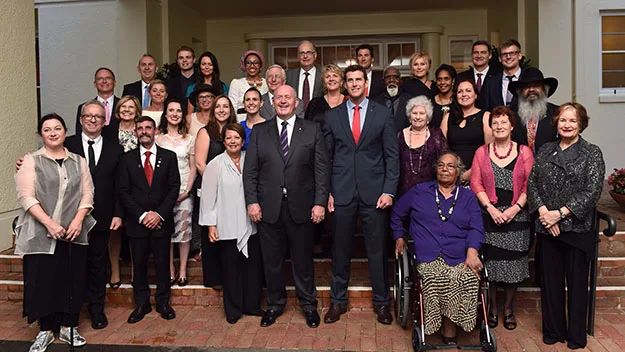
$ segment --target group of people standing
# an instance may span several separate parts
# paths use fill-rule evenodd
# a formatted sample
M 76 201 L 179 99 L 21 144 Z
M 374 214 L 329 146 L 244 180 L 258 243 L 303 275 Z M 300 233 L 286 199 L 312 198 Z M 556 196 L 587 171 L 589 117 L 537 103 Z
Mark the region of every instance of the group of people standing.
M 253 49 L 242 54 L 240 66 L 246 77 L 222 83 L 217 58 L 209 51 L 199 57 L 199 72 L 194 72 L 195 53 L 185 45 L 176 52 L 180 72 L 166 82 L 155 79 L 157 68 L 154 58 L 146 53 L 138 63 L 141 80 L 125 86 L 121 100 L 114 96 L 115 77 L 111 69 L 97 69 L 94 81 L 99 96 L 78 107 L 76 135 L 68 138 L 64 119 L 54 113 L 44 116 L 37 125 L 44 147 L 20 160 L 16 177 L 18 196 L 24 211 L 18 222 L 16 252 L 24 255 L 25 309 L 29 322 L 39 321 L 41 330 L 30 351 L 44 351 L 60 329 L 59 339 L 67 342 L 71 332 L 75 346 L 87 343 L 75 329 L 82 302 L 82 283 L 86 277 L 89 314 L 95 330 L 108 326 L 104 305 L 107 281 L 114 290 L 120 286 L 119 256 L 122 233 L 130 240 L 135 308 L 127 322 L 136 323 L 152 310 L 147 272 L 147 259 L 152 252 L 156 269 L 156 309 L 164 319 L 175 319 L 175 311 L 169 304 L 171 285 L 187 285 L 187 260 L 194 249 L 201 249 L 204 286 L 222 288 L 226 320 L 233 325 L 243 314 L 261 316 L 261 326 L 273 325 L 286 307 L 285 252 L 290 251 L 296 294 L 309 328 L 320 325 L 312 255 L 328 213 L 333 213 L 331 304 L 323 322 L 334 323 L 347 311 L 352 243 L 358 219 L 362 225 L 372 285 L 374 311 L 380 323 L 391 324 L 387 239 L 392 228 L 397 255 L 405 248 L 404 234 L 413 237 L 419 272 L 438 278 L 423 285 L 427 296 L 459 295 L 459 300 L 426 301 L 426 333 L 441 329 L 447 343 L 454 343 L 456 324 L 469 332 L 475 324 L 475 315 L 452 304 L 477 300 L 477 291 L 452 286 L 450 277 L 464 276 L 455 282 L 476 287 L 476 275 L 486 266 L 492 279 L 488 324 L 498 325 L 497 286 L 505 288 L 503 324 L 508 330 L 516 327 L 513 306 L 516 286 L 529 276 L 528 253 L 534 231 L 537 235 L 537 257 L 543 304 L 543 339 L 547 344 L 567 340 L 570 348 L 585 346 L 585 290 L 587 283 L 580 278 L 593 254 L 588 232 L 605 173 L 601 151 L 579 136 L 589 123 L 585 108 L 573 102 L 554 109 L 546 100 L 557 89 L 557 79 L 545 78 L 537 68 L 520 69 L 521 47 L 510 39 L 501 45 L 502 73 L 489 70 L 490 44 L 480 40 L 473 45 L 473 69 L 458 75 L 450 64 L 436 69 L 436 82 L 428 79 L 432 58 L 421 51 L 410 56 L 411 78 L 403 82 L 398 68 L 388 67 L 382 73 L 373 71 L 374 47 L 364 44 L 354 50 L 358 64 L 342 69 L 335 65 L 316 66 L 317 51 L 310 41 L 302 41 L 296 50 L 300 67 L 286 71 L 278 65 L 269 66 L 263 79 L 264 57 Z M 563 297 L 565 276 L 569 290 L 569 321 L 567 329 Z M 173 245 L 178 244 L 180 264 L 176 271 Z M 267 290 L 266 310 L 261 303 L 263 282 Z M 481 250 L 486 260 L 482 264 L 476 254 Z

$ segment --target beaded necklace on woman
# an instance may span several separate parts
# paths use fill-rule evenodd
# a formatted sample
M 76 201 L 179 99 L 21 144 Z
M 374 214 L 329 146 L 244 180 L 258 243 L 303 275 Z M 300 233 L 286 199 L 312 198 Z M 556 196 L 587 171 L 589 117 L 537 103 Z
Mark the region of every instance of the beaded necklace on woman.
M 440 205 L 440 200 L 438 194 L 438 189 L 435 189 L 435 199 L 437 206 L 438 210 L 438 214 L 440 218 L 443 222 L 447 221 L 451 216 L 453 212 L 458 198 L 458 193 L 459 195 L 460 191 L 457 186 L 456 189 L 456 193 L 454 197 L 454 199 L 450 208 L 449 209 L 447 217 L 444 216 Z
M 421 171 L 423 155 L 427 152 L 427 141 L 430 135 L 429 128 L 425 127 L 425 131 L 421 132 L 413 131 L 412 126 L 409 129 L 409 153 L 410 169 L 413 174 L 418 175 Z M 413 149 L 412 144 L 412 135 L 425 135 L 424 142 L 421 148 L 417 148 Z M 414 150 L 418 150 L 419 156 L 418 170 L 415 173 L 412 152 Z

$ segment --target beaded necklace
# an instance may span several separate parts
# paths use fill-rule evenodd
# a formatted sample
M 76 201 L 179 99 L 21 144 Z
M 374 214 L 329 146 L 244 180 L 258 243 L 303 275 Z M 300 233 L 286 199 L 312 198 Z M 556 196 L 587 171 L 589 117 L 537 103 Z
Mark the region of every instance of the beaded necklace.
M 448 213 L 447 217 L 444 216 L 440 205 L 440 200 L 438 194 L 438 185 L 435 190 L 435 199 L 437 206 L 438 210 L 438 214 L 440 218 L 443 222 L 447 221 L 451 216 L 452 214 L 457 201 L 458 195 L 460 192 L 457 186 L 456 189 L 456 193 L 454 197 L 454 199 Z
M 426 126 L 426 132 L 422 133 L 413 132 L 412 128 L 409 129 L 409 155 L 410 167 L 412 174 L 418 175 L 421 169 L 423 156 L 427 151 L 427 141 L 429 137 L 429 130 Z M 421 135 L 425 134 L 425 141 L 423 145 L 419 150 L 419 159 L 418 168 L 415 173 L 412 153 L 412 134 L 417 135 Z
M 494 154 L 497 158 L 501 159 L 505 159 L 509 157 L 512 151 L 513 147 L 513 143 L 514 142 L 510 141 L 509 148 L 507 152 L 504 156 L 500 156 L 497 151 L 497 148 L 495 143 L 493 143 L 493 148 Z

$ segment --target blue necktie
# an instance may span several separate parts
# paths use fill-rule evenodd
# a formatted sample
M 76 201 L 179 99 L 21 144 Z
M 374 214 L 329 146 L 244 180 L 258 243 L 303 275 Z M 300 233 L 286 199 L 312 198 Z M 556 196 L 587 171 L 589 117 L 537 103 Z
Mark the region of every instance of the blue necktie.
M 150 104 L 149 87 L 149 85 L 146 85 L 144 91 L 142 105 L 142 109 L 146 109 Z
M 288 140 L 287 127 L 288 123 L 285 121 L 282 122 L 282 127 L 280 136 L 280 140 L 283 154 L 283 158 L 286 159 L 288 155 L 289 148 L 288 144 Z

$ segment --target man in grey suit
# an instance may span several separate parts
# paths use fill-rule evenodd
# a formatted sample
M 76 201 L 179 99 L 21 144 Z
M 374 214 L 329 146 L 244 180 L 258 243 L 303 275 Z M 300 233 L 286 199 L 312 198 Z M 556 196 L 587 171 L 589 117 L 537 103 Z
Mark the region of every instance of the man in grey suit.
M 261 116 L 266 119 L 270 119 L 274 117 L 276 113 L 273 104 L 273 96 L 276 89 L 286 83 L 286 74 L 284 69 L 279 65 L 275 64 L 268 67 L 266 71 L 266 80 L 268 88 L 268 92 L 262 95 L 263 104 L 260 111 Z M 304 118 L 304 105 L 301 99 L 298 98 L 298 104 L 295 113 L 298 118 Z
M 387 108 L 368 99 L 365 95 L 367 84 L 367 73 L 360 65 L 353 65 L 345 69 L 345 84 L 350 99 L 326 113 L 324 130 L 326 142 L 332 164 L 331 186 L 328 204 L 328 210 L 335 213 L 333 220 L 334 243 L 332 253 L 331 305 L 324 318 L 325 323 L 333 323 L 339 320 L 341 315 L 346 312 L 348 300 L 347 292 L 350 276 L 350 262 L 352 250 L 352 238 L 356 229 L 357 218 L 360 217 L 364 236 L 373 293 L 373 302 L 378 321 L 389 325 L 392 321 L 390 310 L 390 294 L 387 277 L 388 257 L 387 259 L 388 210 L 392 205 L 399 179 L 399 160 L 395 124 L 390 112 Z
M 317 55 L 316 50 L 312 42 L 305 40 L 298 45 L 297 52 L 300 68 L 289 69 L 286 73 L 286 84 L 294 88 L 297 94 L 297 97 L 301 99 L 303 103 L 303 110 L 305 111 L 310 101 L 314 98 L 322 95 L 321 71 L 315 66 Z

